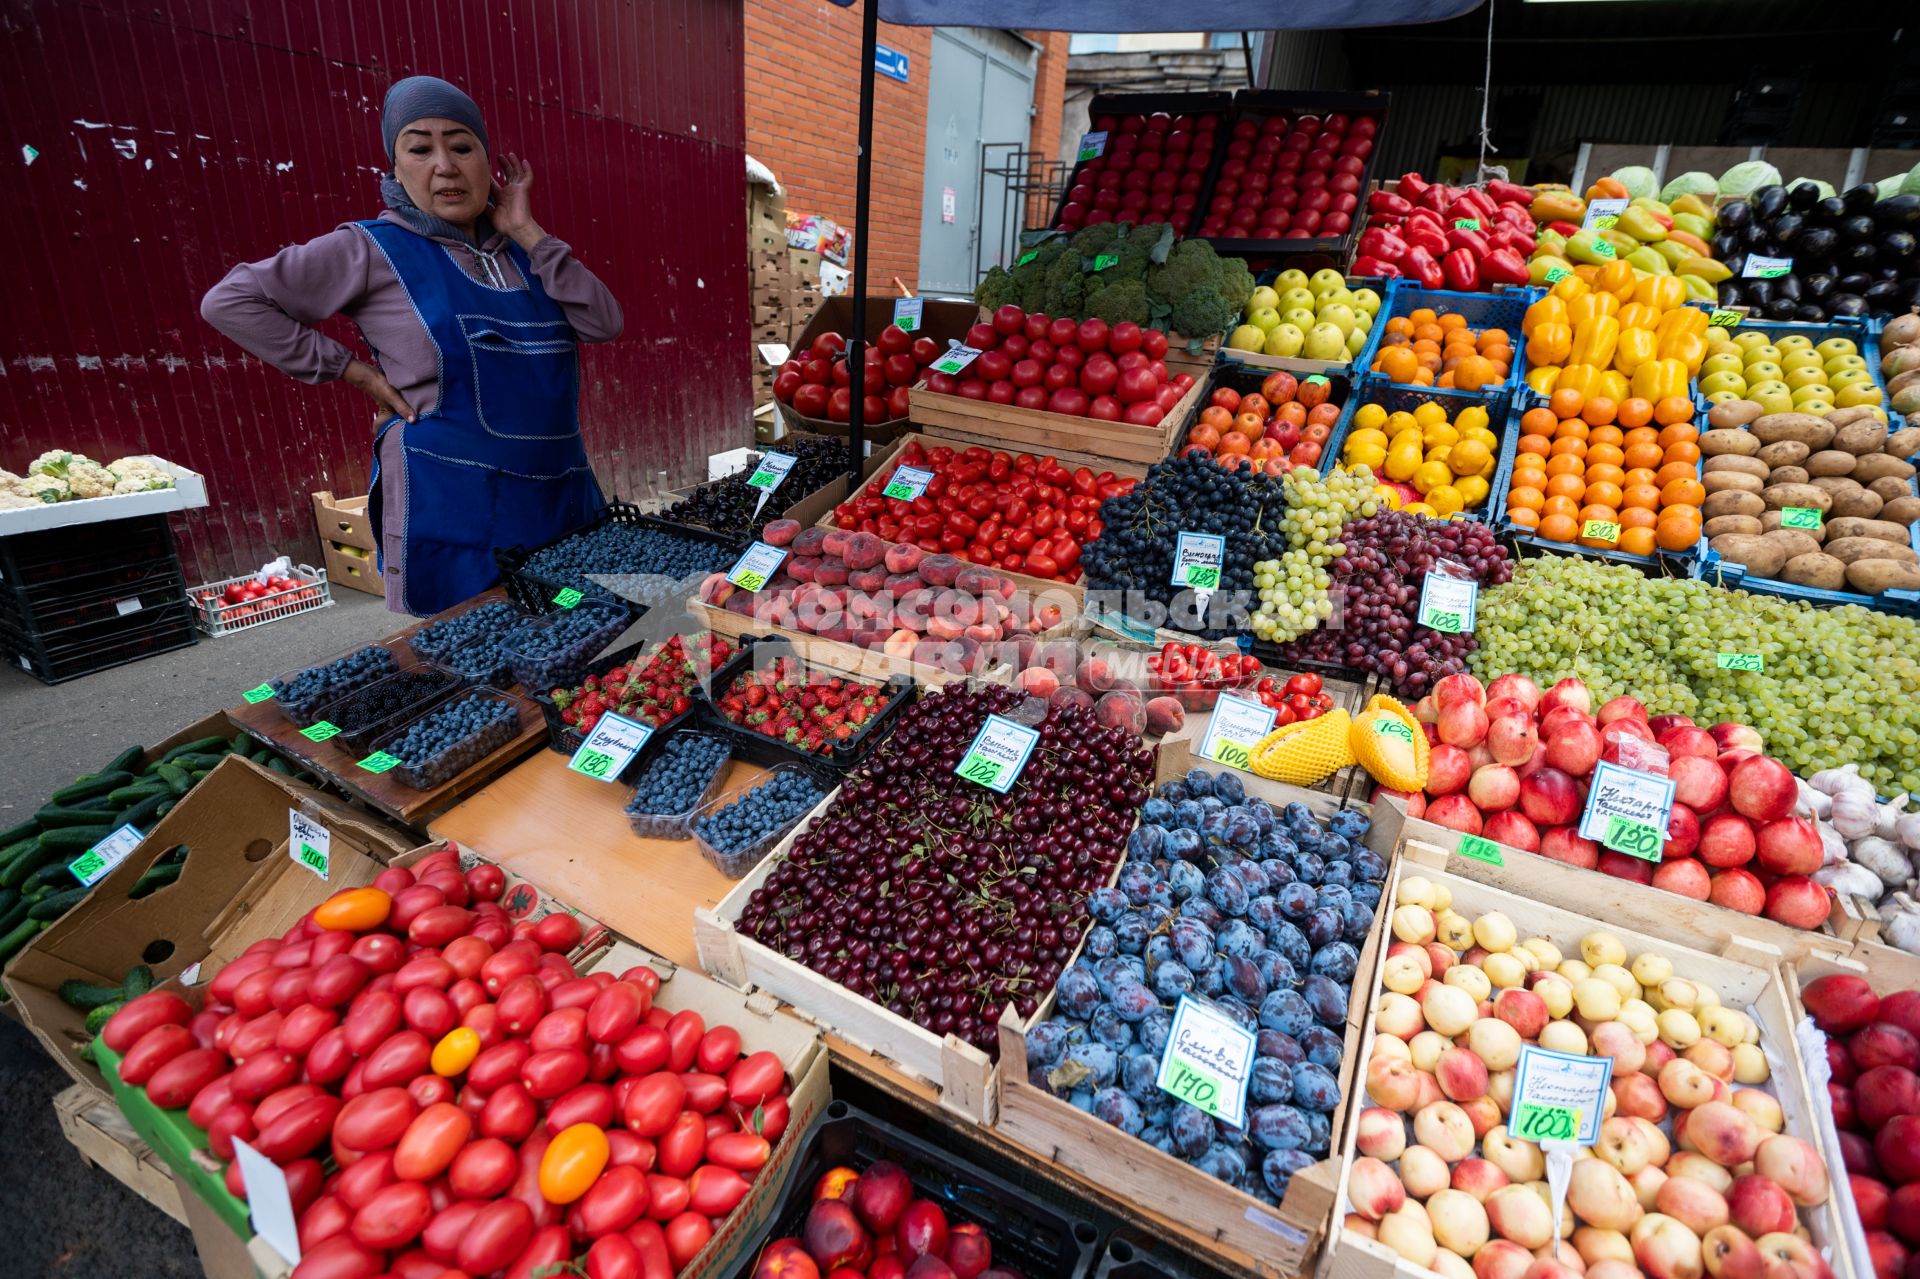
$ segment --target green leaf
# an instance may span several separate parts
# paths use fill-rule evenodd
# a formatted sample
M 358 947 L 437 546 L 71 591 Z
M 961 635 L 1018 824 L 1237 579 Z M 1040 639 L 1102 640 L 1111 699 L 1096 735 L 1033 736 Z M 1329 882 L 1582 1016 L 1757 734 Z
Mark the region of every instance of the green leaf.
M 1065 232 L 1056 228 L 1034 231 L 1023 231 L 1019 237 L 1019 244 L 1022 249 L 1036 248 L 1049 240 L 1063 236 Z
M 1200 355 L 1205 345 L 1205 338 L 1190 338 L 1186 345 L 1187 352 L 1191 355 Z
M 1159 265 L 1165 263 L 1174 242 L 1174 228 L 1168 224 L 1163 230 L 1159 238 L 1149 252 L 1149 259 L 1152 264 Z

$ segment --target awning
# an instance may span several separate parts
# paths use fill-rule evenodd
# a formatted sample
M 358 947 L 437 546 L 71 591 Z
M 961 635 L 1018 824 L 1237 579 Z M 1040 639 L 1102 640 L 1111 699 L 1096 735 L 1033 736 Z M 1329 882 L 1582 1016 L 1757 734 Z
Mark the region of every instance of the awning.
M 1422 24 L 1445 20 L 1476 9 L 1482 0 L 1316 0 L 1297 0 L 1289 4 L 1250 4 L 1242 0 L 1188 0 L 1174 7 L 1161 0 L 1079 0 L 1070 4 L 1057 0 L 877 0 L 878 17 L 886 23 L 917 26 L 971 26 L 1034 30 L 1112 33 L 1187 31 L 1298 30 Z M 832 0 L 842 7 L 851 7 L 853 0 Z

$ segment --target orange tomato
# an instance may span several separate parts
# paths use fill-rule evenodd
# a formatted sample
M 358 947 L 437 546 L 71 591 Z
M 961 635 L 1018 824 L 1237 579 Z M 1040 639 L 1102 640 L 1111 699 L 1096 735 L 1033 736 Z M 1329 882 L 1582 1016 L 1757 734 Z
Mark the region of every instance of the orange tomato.
M 607 1134 L 596 1125 L 582 1122 L 567 1127 L 551 1141 L 539 1165 L 538 1182 L 541 1193 L 551 1204 L 567 1204 L 579 1199 L 596 1181 L 607 1164 L 610 1152 Z
M 366 932 L 385 922 L 391 909 L 392 899 L 385 891 L 371 886 L 342 890 L 315 907 L 313 916 L 316 926 L 332 931 Z
M 430 1058 L 432 1073 L 445 1078 L 452 1078 L 463 1074 L 480 1051 L 482 1046 L 478 1032 L 469 1027 L 461 1026 L 450 1031 L 435 1045 Z

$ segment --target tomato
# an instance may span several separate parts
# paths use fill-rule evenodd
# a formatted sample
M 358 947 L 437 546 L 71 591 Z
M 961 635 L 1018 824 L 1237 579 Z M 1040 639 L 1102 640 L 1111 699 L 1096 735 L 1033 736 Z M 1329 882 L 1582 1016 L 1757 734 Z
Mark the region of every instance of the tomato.
M 501 1269 L 513 1262 L 525 1248 L 535 1230 L 534 1213 L 524 1202 L 511 1198 L 497 1200 L 482 1207 L 474 1214 L 456 1248 L 456 1261 L 460 1269 L 474 1275 L 484 1274 Z
M 588 1067 L 587 1055 L 575 1049 L 550 1049 L 533 1053 L 521 1065 L 519 1077 L 535 1100 L 551 1100 L 586 1080 Z
M 373 886 L 386 892 L 391 896 L 397 894 L 417 882 L 413 871 L 407 868 L 390 866 L 382 870 L 373 881 Z
M 648 1217 L 663 1223 L 670 1220 L 685 1210 L 689 1199 L 689 1193 L 686 1181 L 682 1178 L 651 1171 L 648 1175 L 649 1191 L 649 1202 L 646 1211 Z
M 241 980 L 235 988 L 231 1003 L 237 1011 L 251 1017 L 266 1011 L 271 1007 L 273 983 L 278 980 L 282 970 L 273 967 L 270 963 L 257 969 Z
M 586 1028 L 587 1013 L 585 1007 L 577 1006 L 558 1008 L 542 1017 L 529 1036 L 529 1042 L 536 1052 L 558 1049 L 567 1049 L 585 1052 L 590 1043 Z
M 355 1239 L 371 1248 L 392 1249 L 405 1245 L 416 1238 L 432 1218 L 434 1212 L 427 1188 L 417 1182 L 400 1181 L 381 1189 L 355 1213 L 350 1229 Z
M 257 1133 L 249 1108 L 243 1103 L 234 1102 L 218 1113 L 206 1127 L 209 1148 L 223 1160 L 231 1160 L 235 1157 L 233 1143 L 236 1138 L 253 1144 Z
M 736 1170 L 709 1163 L 696 1169 L 688 1179 L 690 1210 L 712 1218 L 724 1217 L 738 1205 L 750 1188 L 748 1181 Z
M 657 1027 L 642 1025 L 615 1046 L 615 1058 L 622 1070 L 634 1075 L 647 1075 L 666 1067 L 671 1051 L 670 1043 L 665 1031 Z
M 330 1185 L 329 1193 L 349 1209 L 356 1212 L 368 1202 L 382 1189 L 394 1183 L 391 1151 L 382 1151 L 365 1157 L 338 1173 Z
M 395 1149 L 394 1166 L 396 1176 L 409 1180 L 428 1180 L 445 1170 L 472 1134 L 473 1119 L 456 1104 L 448 1102 L 427 1107 L 412 1120 Z
M 469 934 L 455 939 L 442 948 L 441 955 L 454 969 L 460 978 L 473 979 L 479 976 L 486 960 L 494 954 L 494 948 L 483 939 Z
M 365 1055 L 382 1043 L 402 1027 L 404 1019 L 402 998 L 391 990 L 369 990 L 355 997 L 342 1024 L 347 1046 L 355 1055 Z
M 646 1172 L 634 1166 L 609 1166 L 579 1201 L 569 1215 L 569 1222 L 578 1238 L 590 1240 L 624 1230 L 640 1218 L 647 1209 L 650 1192 Z
M 429 987 L 416 987 L 407 991 L 403 999 L 403 1016 L 407 1025 L 431 1040 L 438 1040 L 458 1025 L 458 1015 L 453 1003 L 443 991 Z
M 395 1085 L 368 1091 L 346 1103 L 335 1122 L 335 1135 L 340 1143 L 351 1149 L 367 1152 L 386 1150 L 396 1145 L 419 1113 L 420 1107 L 407 1089 Z
M 547 1226 L 537 1229 L 527 1245 L 507 1269 L 505 1279 L 528 1279 L 554 1273 L 558 1267 L 570 1261 L 574 1248 L 571 1234 L 565 1226 Z
M 784 1094 L 765 1099 L 750 1115 L 747 1122 L 751 1130 L 758 1133 L 771 1143 L 777 1143 L 789 1124 L 791 1115 L 790 1101 Z
M 228 1062 L 224 1054 L 212 1048 L 192 1047 L 172 1058 L 154 1070 L 146 1087 L 147 1099 L 160 1109 L 176 1109 L 187 1106 L 204 1089 L 226 1075 Z
M 658 1162 L 661 1172 L 669 1176 L 687 1177 L 704 1159 L 706 1139 L 705 1123 L 700 1116 L 690 1111 L 683 1111 L 676 1116 L 667 1132 L 660 1137 L 658 1145 Z
M 765 1166 L 770 1157 L 771 1145 L 767 1138 L 748 1132 L 736 1132 L 708 1138 L 705 1155 L 711 1163 L 740 1172 L 751 1172 Z
M 483 1136 L 498 1138 L 510 1142 L 523 1141 L 533 1130 L 538 1120 L 538 1105 L 523 1085 L 516 1081 L 505 1084 L 489 1093 L 478 1120 L 477 1129 Z
M 531 941 L 524 942 L 516 940 L 499 947 L 483 964 L 481 978 L 488 992 L 498 997 L 509 983 L 518 977 L 531 975 L 535 971 L 540 951 Z
M 471 896 L 465 877 L 456 867 L 437 868 L 419 876 L 419 883 L 429 884 L 441 890 L 448 904 L 464 908 L 470 904 Z
M 320 1241 L 345 1233 L 352 1219 L 353 1210 L 333 1195 L 322 1195 L 299 1218 L 297 1236 L 302 1253 L 312 1250 Z
M 153 991 L 130 1000 L 107 1022 L 102 1034 L 105 1044 L 116 1053 L 124 1055 L 149 1032 L 162 1025 L 174 1025 L 184 1029 L 193 1018 L 193 1010 L 184 998 L 172 991 Z
M 242 1101 L 255 1101 L 294 1082 L 299 1072 L 299 1061 L 289 1053 L 274 1048 L 251 1056 L 233 1072 L 233 1092 L 236 1099 Z
M 595 1043 L 616 1044 L 623 1040 L 633 1031 L 651 1003 L 639 988 L 628 983 L 616 981 L 594 997 L 587 1010 L 586 1029 L 588 1035 Z
M 315 1097 L 328 1095 L 325 1090 L 315 1085 L 309 1084 L 293 1084 L 276 1091 L 260 1101 L 253 1108 L 252 1116 L 257 1124 L 264 1127 L 297 1104 Z
M 785 1083 L 785 1069 L 776 1053 L 762 1050 L 741 1060 L 728 1073 L 727 1080 L 731 1098 L 735 1104 L 745 1109 L 757 1106 L 768 1097 L 781 1090 Z
M 446 894 L 440 888 L 427 884 L 419 882 L 393 896 L 390 913 L 386 922 L 388 930 L 397 933 L 406 933 L 414 919 L 426 910 L 447 904 Z
M 284 1014 L 276 1009 L 262 1014 L 233 1029 L 222 1046 L 237 1062 L 242 1062 L 274 1047 L 280 1027 L 284 1020 Z
M 459 855 L 457 848 L 449 846 L 423 857 L 411 865 L 411 869 L 416 878 L 422 878 L 437 871 L 459 871 Z
M 655 1143 L 650 1140 L 639 1137 L 624 1128 L 609 1128 L 608 1133 L 610 1146 L 609 1163 L 614 1166 L 624 1166 L 631 1165 L 650 1172 L 654 1167 L 657 1155 Z
M 515 977 L 501 988 L 495 999 L 495 1004 L 502 1027 L 510 1034 L 521 1035 L 528 1034 L 547 1012 L 549 1005 L 546 989 L 535 975 L 530 972 Z
M 424 986 L 445 991 L 459 977 L 453 967 L 437 954 L 423 952 L 406 961 L 394 974 L 393 989 L 403 994 L 409 990 Z
M 186 1113 L 190 1122 L 203 1129 L 208 1127 L 214 1115 L 234 1101 L 231 1089 L 231 1074 L 223 1074 L 204 1086 L 191 1100 Z
M 518 1082 L 522 1065 L 531 1056 L 532 1050 L 524 1040 L 510 1040 L 480 1052 L 468 1070 L 468 1082 L 475 1087 L 490 1093 L 511 1082 Z
M 370 1089 L 395 1084 L 404 1084 L 428 1069 L 431 1056 L 432 1046 L 425 1036 L 414 1030 L 402 1030 L 396 1032 L 367 1055 L 363 1063 L 363 1084 Z
M 483 901 L 497 901 L 503 896 L 505 887 L 505 873 L 499 866 L 488 863 L 479 863 L 467 872 L 466 880 L 472 899 Z
M 700 1042 L 705 1033 L 705 1023 L 697 1012 L 688 1009 L 673 1013 L 666 1027 L 670 1046 L 669 1067 L 677 1073 L 684 1072 L 691 1068 Z
M 726 1071 L 739 1059 L 741 1050 L 741 1037 L 738 1031 L 729 1026 L 717 1026 L 707 1032 L 697 1047 L 695 1062 L 700 1071 L 717 1075 Z
M 1292 676 L 1285 684 L 1284 689 L 1285 694 L 1300 694 L 1308 696 L 1315 696 L 1321 693 L 1323 686 L 1322 677 L 1316 674 L 1307 673 Z
M 712 1236 L 713 1230 L 708 1218 L 696 1211 L 687 1211 L 667 1222 L 664 1229 L 669 1255 L 676 1269 L 684 1269 L 693 1259 Z
M 643 1279 L 642 1255 L 639 1248 L 625 1234 L 607 1234 L 596 1239 L 587 1254 L 585 1262 L 586 1279 Z
M 473 918 L 472 912 L 461 906 L 449 904 L 428 907 L 414 916 L 407 928 L 408 941 L 422 946 L 433 947 L 443 946 L 464 934 Z
M 449 1078 L 465 1073 L 482 1050 L 479 1033 L 468 1027 L 462 1026 L 446 1031 L 433 1049 L 428 1062 L 436 1075 Z
M 605 1167 L 609 1156 L 609 1144 L 604 1131 L 592 1124 L 577 1123 L 554 1137 L 542 1157 L 539 1169 L 539 1190 L 549 1203 L 560 1205 L 571 1203 L 580 1198 L 590 1189 Z
M 456 1258 L 460 1244 L 465 1239 L 474 1218 L 488 1203 L 478 1200 L 462 1200 L 439 1211 L 423 1232 L 421 1240 L 422 1246 L 429 1254 L 444 1265 L 452 1265 Z
M 255 1122 L 259 1129 L 257 1137 L 251 1144 L 265 1157 L 282 1164 L 306 1156 L 326 1142 L 334 1121 L 342 1107 L 339 1099 L 329 1094 L 303 1100 L 267 1123 Z
M 641 1253 L 642 1279 L 673 1279 L 676 1273 L 667 1246 L 663 1229 L 657 1220 L 646 1219 L 627 1229 L 626 1236 Z
M 519 1167 L 515 1150 L 504 1140 L 492 1137 L 483 1137 L 464 1146 L 455 1156 L 449 1168 L 447 1178 L 449 1190 L 460 1198 L 493 1199 L 503 1194 L 512 1183 Z
M 311 1250 L 303 1250 L 302 1261 L 292 1270 L 292 1279 L 372 1279 L 381 1274 L 384 1264 L 383 1254 L 358 1242 L 345 1232 L 324 1239 Z
M 372 931 L 385 923 L 393 907 L 393 897 L 378 887 L 360 887 L 342 890 L 317 906 L 311 914 L 315 924 L 324 929 L 359 933 Z
M 405 957 L 404 944 L 396 937 L 384 934 L 369 934 L 356 939 L 348 952 L 350 956 L 376 974 L 391 973 L 399 968 Z
M 436 1075 L 424 1074 L 414 1078 L 406 1086 L 408 1092 L 421 1107 L 456 1101 L 456 1094 L 452 1084 L 447 1080 Z
M 334 1029 L 340 1018 L 334 1010 L 303 1003 L 286 1014 L 275 1037 L 274 1046 L 304 1059 L 322 1035 Z
M 615 1111 L 613 1090 L 602 1083 L 582 1083 L 551 1102 L 548 1109 L 546 1123 L 548 1131 L 555 1134 L 577 1123 L 589 1123 L 604 1129 L 612 1123 Z
M 193 1035 L 186 1025 L 186 1019 L 151 1025 L 127 1051 L 120 1062 L 119 1073 L 124 1082 L 134 1085 L 144 1084 L 166 1063 L 196 1047 Z
M 565 980 L 550 990 L 550 1006 L 554 1009 L 585 1008 L 591 1005 L 602 990 L 602 986 L 587 976 Z
M 641 1137 L 658 1137 L 668 1132 L 681 1112 L 685 1099 L 685 1084 L 678 1075 L 662 1072 L 645 1077 L 629 1092 L 622 1109 L 623 1120 L 628 1130 Z
M 581 926 L 577 918 L 563 912 L 555 912 L 544 917 L 535 924 L 532 939 L 545 951 L 560 953 L 571 951 L 579 945 L 583 935 Z
M 496 1009 L 484 992 L 484 988 L 476 981 L 474 986 L 480 990 L 480 1002 L 463 1011 L 461 1024 L 474 1030 L 479 1036 L 483 1050 L 497 1045 L 507 1037 L 504 1028 L 500 1026 Z M 449 995 L 455 1000 L 456 1008 L 460 1005 L 459 990 L 464 983 L 457 983 Z

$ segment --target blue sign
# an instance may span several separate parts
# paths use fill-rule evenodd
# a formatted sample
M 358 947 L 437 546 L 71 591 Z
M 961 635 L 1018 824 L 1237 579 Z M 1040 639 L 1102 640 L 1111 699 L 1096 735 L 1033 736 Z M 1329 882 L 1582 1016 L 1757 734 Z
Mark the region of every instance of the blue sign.
M 906 84 L 909 78 L 909 58 L 907 54 L 892 49 L 884 45 L 876 45 L 875 54 L 875 71 Z

